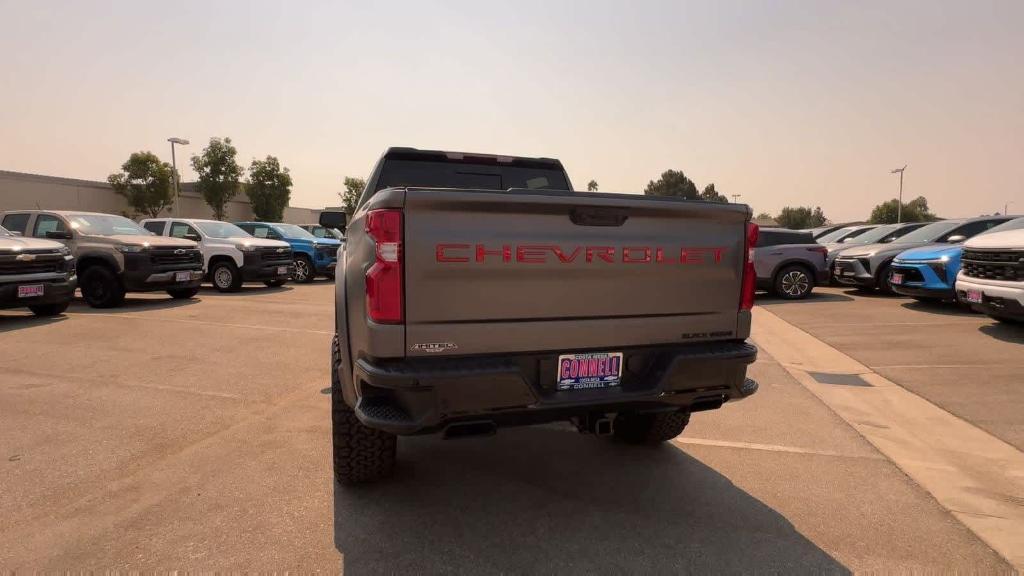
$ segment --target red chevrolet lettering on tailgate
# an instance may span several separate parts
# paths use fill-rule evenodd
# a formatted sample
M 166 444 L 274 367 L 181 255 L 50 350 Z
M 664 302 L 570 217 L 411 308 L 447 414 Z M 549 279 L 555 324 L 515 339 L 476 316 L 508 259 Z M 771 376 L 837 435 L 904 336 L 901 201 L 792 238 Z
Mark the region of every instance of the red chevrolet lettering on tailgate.
M 682 265 L 717 264 L 722 262 L 726 247 L 698 247 L 627 246 L 564 246 L 545 244 L 496 245 L 457 243 L 438 243 L 435 247 L 435 260 L 440 263 L 462 263 L 541 264 L 550 263 L 569 264 L 580 262 L 587 264 L 678 264 Z

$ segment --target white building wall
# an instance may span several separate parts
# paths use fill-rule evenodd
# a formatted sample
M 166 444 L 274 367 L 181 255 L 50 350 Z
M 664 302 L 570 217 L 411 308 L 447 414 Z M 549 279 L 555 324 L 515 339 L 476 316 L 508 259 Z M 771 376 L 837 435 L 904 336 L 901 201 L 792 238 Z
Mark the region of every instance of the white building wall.
M 0 211 L 25 209 L 77 210 L 118 214 L 133 216 L 131 209 L 123 197 L 117 195 L 108 183 L 4 171 L 0 170 Z M 186 183 L 179 200 L 180 216 L 188 218 L 212 218 L 212 211 L 199 194 L 191 190 L 191 184 Z M 244 193 L 240 193 L 227 205 L 227 221 L 252 220 L 253 216 L 250 204 Z M 288 206 L 284 213 L 284 222 L 306 224 L 317 222 L 321 210 Z M 161 216 L 171 216 L 173 211 L 167 210 Z

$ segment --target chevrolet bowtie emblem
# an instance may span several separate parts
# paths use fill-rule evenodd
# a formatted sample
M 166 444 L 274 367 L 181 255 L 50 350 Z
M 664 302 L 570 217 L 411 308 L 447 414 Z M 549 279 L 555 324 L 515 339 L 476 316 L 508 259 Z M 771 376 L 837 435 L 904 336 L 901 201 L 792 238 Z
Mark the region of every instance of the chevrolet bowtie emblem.
M 183 254 L 185 254 L 186 250 L 184 249 L 177 249 L 173 252 L 178 255 Z
M 36 255 L 32 254 L 19 254 L 15 259 L 19 261 L 30 262 L 28 261 L 33 261 L 36 259 Z

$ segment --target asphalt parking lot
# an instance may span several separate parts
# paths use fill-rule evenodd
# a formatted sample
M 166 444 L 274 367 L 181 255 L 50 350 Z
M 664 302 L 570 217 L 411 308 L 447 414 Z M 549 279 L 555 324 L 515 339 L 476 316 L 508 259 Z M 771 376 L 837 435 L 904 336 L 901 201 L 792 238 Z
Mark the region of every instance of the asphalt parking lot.
M 334 485 L 330 472 L 328 349 L 332 328 L 332 285 L 321 283 L 221 294 L 205 288 L 193 301 L 172 301 L 163 296 L 130 295 L 125 308 L 96 311 L 77 301 L 63 318 L 37 319 L 17 311 L 0 312 L 0 407 L 0 568 L 16 570 L 276 570 L 366 573 L 704 572 L 1011 571 L 1004 559 L 771 355 L 763 352 L 750 374 L 762 384 L 757 396 L 714 412 L 696 414 L 685 435 L 669 446 L 638 449 L 555 426 L 504 430 L 492 438 L 445 441 L 432 437 L 401 440 L 398 473 L 387 483 L 350 490 Z M 905 299 L 882 299 L 826 288 L 806 302 L 760 301 L 764 310 L 851 356 L 898 384 L 1020 449 L 1024 440 L 1023 393 L 1012 380 L 1024 365 L 1024 335 L 979 316 L 923 307 Z

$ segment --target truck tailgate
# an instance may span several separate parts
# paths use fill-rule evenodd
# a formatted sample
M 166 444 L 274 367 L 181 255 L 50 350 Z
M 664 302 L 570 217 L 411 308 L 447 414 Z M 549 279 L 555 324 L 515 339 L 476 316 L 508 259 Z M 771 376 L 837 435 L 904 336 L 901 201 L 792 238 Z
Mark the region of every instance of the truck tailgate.
M 570 351 L 681 343 L 736 338 L 746 223 L 750 213 L 746 207 L 621 194 L 576 194 L 553 191 L 408 190 L 405 197 L 405 228 L 406 340 L 408 355 L 473 354 L 492 352 Z

